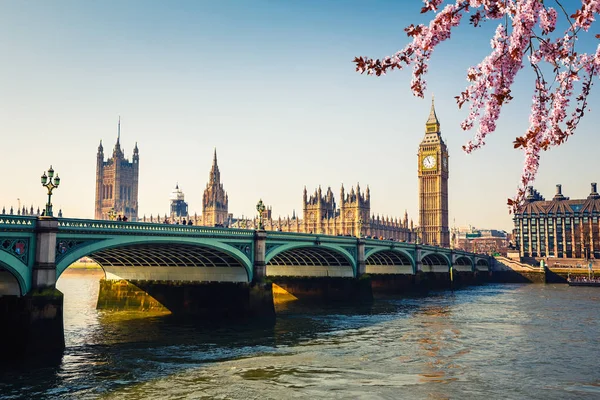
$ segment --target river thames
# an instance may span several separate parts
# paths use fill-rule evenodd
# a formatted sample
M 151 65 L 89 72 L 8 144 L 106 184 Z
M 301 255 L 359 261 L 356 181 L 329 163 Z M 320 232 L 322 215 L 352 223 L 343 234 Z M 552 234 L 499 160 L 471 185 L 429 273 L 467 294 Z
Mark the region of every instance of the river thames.
M 205 326 L 201 322 L 179 321 L 168 315 L 99 311 L 95 309 L 99 274 L 69 270 L 60 279 L 57 286 L 65 294 L 64 315 L 66 349 L 61 361 L 50 366 L 25 364 L 0 369 L 0 399 L 304 399 L 445 399 L 565 399 L 600 398 L 600 307 L 600 289 L 554 285 L 493 284 L 431 294 L 427 297 L 378 299 L 371 305 L 360 308 L 353 307 L 303 308 L 296 305 L 279 309 L 275 326 Z

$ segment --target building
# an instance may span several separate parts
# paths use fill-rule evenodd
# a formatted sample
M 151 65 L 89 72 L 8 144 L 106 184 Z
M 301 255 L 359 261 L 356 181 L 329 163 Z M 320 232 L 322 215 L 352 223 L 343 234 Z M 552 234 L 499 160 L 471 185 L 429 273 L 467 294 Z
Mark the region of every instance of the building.
M 450 247 L 450 237 L 448 215 L 448 177 L 449 173 L 448 162 L 448 150 L 441 136 L 440 124 L 435 111 L 433 98 L 431 108 L 426 125 L 425 135 L 419 147 L 418 156 L 419 202 L 419 227 L 422 243 L 446 247 Z
M 472 228 L 468 229 L 458 229 L 452 231 L 453 248 L 475 253 L 495 254 L 496 253 L 506 256 L 509 248 L 509 237 L 507 232 L 501 230 L 487 229 L 479 229 Z
M 203 195 L 202 212 L 201 220 L 199 224 L 205 226 L 217 226 L 219 225 L 228 226 L 229 217 L 228 210 L 228 195 L 224 190 L 223 185 L 220 180 L 220 173 L 217 162 L 217 154 L 215 148 L 214 152 L 212 168 L 209 174 L 209 180 L 207 184 Z
M 172 220 L 176 220 L 180 218 L 188 218 L 188 205 L 185 201 L 185 197 L 184 194 L 177 184 L 175 188 L 172 192 L 170 196 L 170 217 Z
M 139 169 L 139 151 L 136 142 L 131 163 L 124 155 L 120 145 L 120 119 L 119 117 L 118 128 L 118 137 L 113 152 L 112 157 L 104 161 L 104 157 L 102 141 L 100 141 L 97 154 L 96 186 L 95 205 L 95 219 L 112 219 L 116 216 L 125 216 L 131 221 L 137 221 L 138 217 L 138 191 Z
M 342 184 L 340 192 L 341 202 L 338 207 L 330 187 L 324 194 L 320 186 L 310 197 L 305 187 L 303 194 L 303 219 L 297 219 L 294 213 L 292 217 L 274 219 L 270 218 L 264 218 L 263 223 L 265 230 L 289 232 L 358 236 L 391 239 L 410 242 L 415 240 L 415 231 L 412 221 L 408 221 L 408 215 L 406 211 L 403 219 L 377 216 L 371 214 L 370 203 L 370 190 L 367 186 L 365 193 L 361 192 L 360 184 L 356 184 L 356 191 L 353 186 L 347 195 Z M 258 225 L 257 218 L 249 219 L 242 218 L 234 221 L 232 227 L 255 229 Z M 270 217 L 272 209 L 268 207 L 269 214 L 262 214 Z
M 548 201 L 530 186 L 528 189 L 524 205 L 514 217 L 515 230 L 514 228 L 515 243 L 521 257 L 536 257 L 596 259 L 600 257 L 600 234 L 598 220 L 600 216 L 600 195 L 597 191 L 597 184 L 592 182 L 590 194 L 584 199 L 576 199 L 572 200 L 562 194 L 562 188 L 560 184 L 556 185 L 556 193 L 552 199 Z

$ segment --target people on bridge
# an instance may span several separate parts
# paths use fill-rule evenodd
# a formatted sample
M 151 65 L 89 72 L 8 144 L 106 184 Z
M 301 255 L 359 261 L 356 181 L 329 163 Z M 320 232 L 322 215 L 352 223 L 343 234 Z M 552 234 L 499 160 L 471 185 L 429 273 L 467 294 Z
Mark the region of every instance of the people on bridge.
M 186 220 L 185 217 L 182 221 L 182 225 L 186 225 Z
M 122 218 L 123 223 L 124 222 L 127 222 L 128 220 L 127 216 L 124 215 Z
M 189 220 L 188 221 L 188 225 L 193 225 L 193 223 L 191 219 Z
M 118 221 L 122 221 L 122 217 L 119 213 L 117 220 Z

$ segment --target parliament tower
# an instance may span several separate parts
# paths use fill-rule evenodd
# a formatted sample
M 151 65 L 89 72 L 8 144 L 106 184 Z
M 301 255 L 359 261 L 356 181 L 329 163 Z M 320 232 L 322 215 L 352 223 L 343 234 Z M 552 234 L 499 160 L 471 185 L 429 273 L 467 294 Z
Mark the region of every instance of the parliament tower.
M 431 110 L 426 125 L 425 135 L 419 147 L 418 156 L 419 198 L 419 221 L 422 243 L 446 247 L 450 247 L 450 240 L 448 218 L 448 150 L 441 136 L 440 125 L 435 112 L 434 103 L 432 98 Z
M 112 217 L 127 216 L 129 221 L 137 221 L 138 213 L 138 189 L 139 167 L 139 151 L 136 143 L 133 153 L 133 157 L 131 162 L 125 157 L 120 145 L 120 118 L 118 124 L 118 137 L 113 152 L 112 157 L 104 161 L 104 156 L 102 142 L 101 140 L 97 154 L 96 188 L 95 205 L 95 219 L 102 219 L 106 220 Z
M 223 187 L 223 185 L 220 180 L 220 172 L 217 163 L 217 154 L 215 148 L 214 152 L 212 168 L 209 174 L 209 179 L 203 195 L 202 212 L 202 225 L 207 226 L 223 225 L 228 226 L 228 196 Z

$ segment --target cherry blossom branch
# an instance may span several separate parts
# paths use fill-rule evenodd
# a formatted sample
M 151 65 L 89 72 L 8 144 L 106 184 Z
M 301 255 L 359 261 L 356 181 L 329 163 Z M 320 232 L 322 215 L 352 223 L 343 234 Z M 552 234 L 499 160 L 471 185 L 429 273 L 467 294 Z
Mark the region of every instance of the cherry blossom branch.
M 526 189 L 535 179 L 539 166 L 540 153 L 552 147 L 563 144 L 574 132 L 584 114 L 593 79 L 600 72 L 600 45 L 594 54 L 576 53 L 575 44 L 578 36 L 589 31 L 600 11 L 600 0 L 581 0 L 581 7 L 570 16 L 560 0 L 554 0 L 570 25 L 563 34 L 552 36 L 557 24 L 558 13 L 554 8 L 546 6 L 542 0 L 458 0 L 439 11 L 444 0 L 423 0 L 422 13 L 432 12 L 436 14 L 428 25 L 411 25 L 404 30 L 413 41 L 392 56 L 380 60 L 357 56 L 354 60 L 358 72 L 378 76 L 385 75 L 388 70 L 401 69 L 412 64 L 411 90 L 415 96 L 423 97 L 426 86 L 424 76 L 428 71 L 430 58 L 437 45 L 450 38 L 452 29 L 461 24 L 464 15 L 470 14 L 469 24 L 476 28 L 487 20 L 504 20 L 497 28 L 491 42 L 492 52 L 477 65 L 467 70 L 467 81 L 471 83 L 456 99 L 459 108 L 469 102 L 469 114 L 461 123 L 462 130 L 470 130 L 477 126 L 475 136 L 462 148 L 468 153 L 483 146 L 488 135 L 494 132 L 502 107 L 513 99 L 511 89 L 518 72 L 523 68 L 525 54 L 536 76 L 528 130 L 514 141 L 514 147 L 524 151 L 524 167 L 515 197 L 507 201 L 512 211 L 518 211 L 524 202 Z M 554 78 L 547 81 L 540 66 L 546 62 L 552 67 Z M 581 84 L 581 91 L 575 99 L 575 110 L 568 114 L 575 91 L 575 83 Z

